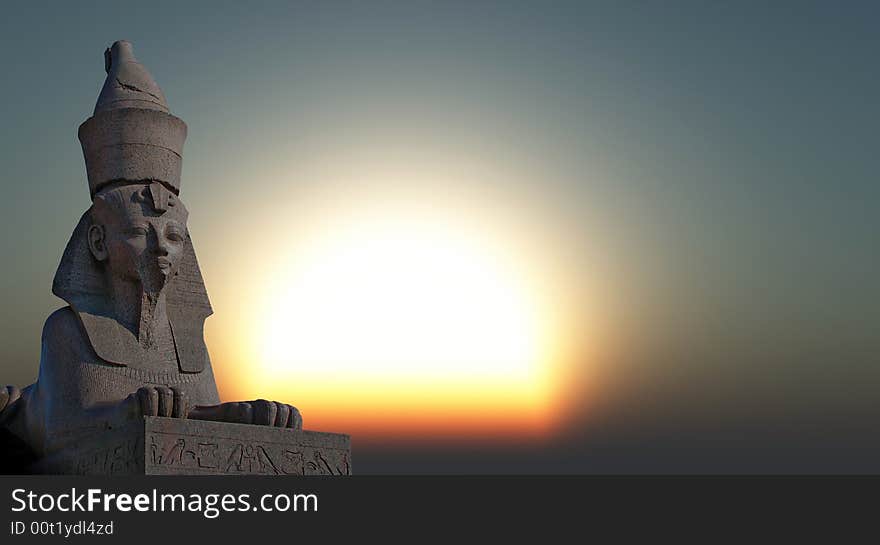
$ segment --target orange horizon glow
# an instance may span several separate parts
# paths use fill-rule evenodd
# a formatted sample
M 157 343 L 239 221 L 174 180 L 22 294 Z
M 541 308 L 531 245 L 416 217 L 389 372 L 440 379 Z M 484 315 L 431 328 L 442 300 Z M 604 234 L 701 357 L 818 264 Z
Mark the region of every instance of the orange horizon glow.
M 551 402 L 538 405 L 524 405 L 520 400 L 505 399 L 502 391 L 493 396 L 481 396 L 477 399 L 458 396 L 447 396 L 449 390 L 437 385 L 388 389 L 387 396 L 373 390 L 365 394 L 345 388 L 316 388 L 307 383 L 293 390 L 283 384 L 275 388 L 258 387 L 232 387 L 224 382 L 220 387 L 225 399 L 251 399 L 257 396 L 289 401 L 299 407 L 303 414 L 306 429 L 350 434 L 359 444 L 467 441 L 473 443 L 487 442 L 491 443 L 506 442 L 515 443 L 546 439 L 554 434 L 561 419 L 561 404 Z M 434 392 L 435 399 L 426 399 L 424 394 Z M 400 395 L 402 390 L 409 395 Z

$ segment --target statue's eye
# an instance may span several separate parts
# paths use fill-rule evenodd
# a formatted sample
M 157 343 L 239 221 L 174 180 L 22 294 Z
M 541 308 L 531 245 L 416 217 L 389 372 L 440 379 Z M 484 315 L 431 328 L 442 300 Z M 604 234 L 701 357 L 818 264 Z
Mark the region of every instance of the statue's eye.
M 166 235 L 168 239 L 174 242 L 181 242 L 185 239 L 184 238 L 183 234 L 175 230 L 171 230 Z
M 147 228 L 143 226 L 132 226 L 128 231 L 128 235 L 138 237 L 147 235 Z

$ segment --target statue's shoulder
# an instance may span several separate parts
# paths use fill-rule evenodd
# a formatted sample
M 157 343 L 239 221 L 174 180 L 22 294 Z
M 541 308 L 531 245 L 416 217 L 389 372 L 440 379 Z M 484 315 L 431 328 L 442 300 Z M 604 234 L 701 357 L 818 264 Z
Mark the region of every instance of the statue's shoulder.
M 76 312 L 69 306 L 55 311 L 47 318 L 43 327 L 41 342 L 40 375 L 39 381 L 45 383 L 49 374 L 58 378 L 67 375 L 72 363 L 80 363 L 94 360 L 86 337 Z
M 80 340 L 82 337 L 82 330 L 75 312 L 69 305 L 55 310 L 46 320 L 43 328 L 42 337 L 43 342 L 64 340 L 68 341 L 75 340 Z

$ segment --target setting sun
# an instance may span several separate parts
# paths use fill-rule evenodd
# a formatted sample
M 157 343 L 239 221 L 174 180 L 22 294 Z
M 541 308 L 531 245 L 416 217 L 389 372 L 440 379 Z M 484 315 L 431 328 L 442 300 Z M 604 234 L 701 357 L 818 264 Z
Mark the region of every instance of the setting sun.
M 376 408 L 399 406 L 415 412 L 447 414 L 498 406 L 499 402 L 510 411 L 533 413 L 545 404 L 551 387 L 545 362 L 546 342 L 539 300 L 519 270 L 487 242 L 432 220 L 364 218 L 329 232 L 298 249 L 285 268 L 277 271 L 276 286 L 267 286 L 262 315 L 268 317 L 254 332 L 260 339 L 261 384 L 293 385 L 308 383 L 330 391 L 346 405 Z M 297 396 L 310 396 L 316 391 L 311 387 Z

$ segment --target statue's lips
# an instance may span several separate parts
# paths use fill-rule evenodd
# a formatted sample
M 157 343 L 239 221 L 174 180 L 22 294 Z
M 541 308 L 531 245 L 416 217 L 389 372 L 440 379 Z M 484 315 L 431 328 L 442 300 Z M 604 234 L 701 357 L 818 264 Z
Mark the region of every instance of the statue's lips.
M 164 272 L 166 272 L 171 269 L 172 264 L 170 260 L 164 256 L 157 258 L 157 264 L 160 269 Z

